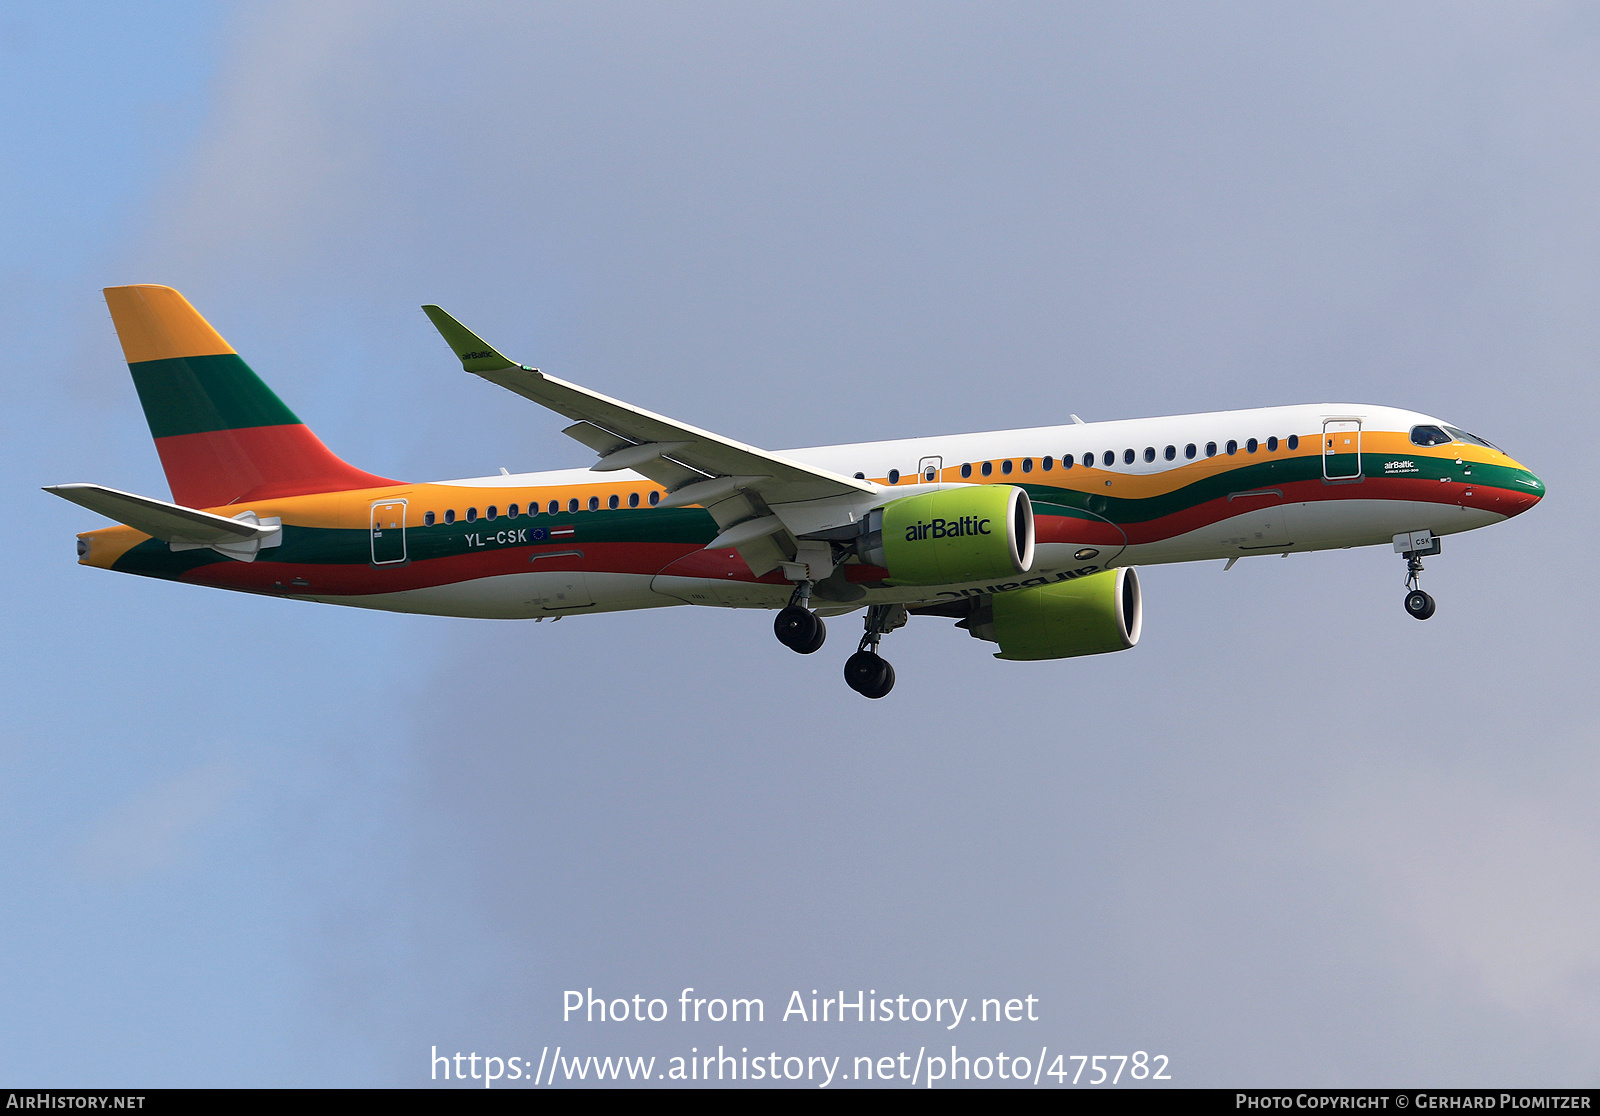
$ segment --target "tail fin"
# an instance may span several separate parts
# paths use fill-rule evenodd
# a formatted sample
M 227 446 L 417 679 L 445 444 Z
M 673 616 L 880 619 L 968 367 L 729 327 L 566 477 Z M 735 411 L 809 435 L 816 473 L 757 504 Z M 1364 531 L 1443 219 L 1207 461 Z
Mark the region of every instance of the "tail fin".
M 357 469 L 336 456 L 278 398 L 178 291 L 164 286 L 138 285 L 107 288 L 104 293 L 176 504 L 203 509 L 245 501 L 399 483 Z

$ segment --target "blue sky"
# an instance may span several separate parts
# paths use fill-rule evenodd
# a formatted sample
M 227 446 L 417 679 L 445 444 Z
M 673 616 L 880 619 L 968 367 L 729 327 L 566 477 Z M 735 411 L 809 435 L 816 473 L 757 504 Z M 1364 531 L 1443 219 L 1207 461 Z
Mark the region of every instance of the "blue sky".
M 628 6 L 326 4 L 78 6 L 0 19 L 0 116 L 13 158 L 0 169 L 0 315 L 8 340 L 3 509 L 21 530 L 6 551 L 0 846 L 0 1071 L 26 1084 L 422 1084 L 429 1047 L 521 1053 L 562 1042 L 604 1055 L 749 1041 L 737 1028 L 596 1032 L 559 1022 L 565 988 L 674 996 L 685 984 L 783 1001 L 795 987 L 1040 997 L 1045 1019 L 1015 1041 L 1057 1048 L 1163 1050 L 1187 1084 L 1594 1083 L 1600 998 L 1593 521 L 1580 421 L 1596 402 L 1600 23 L 1584 5 Z M 816 657 L 784 652 L 762 615 L 673 609 L 539 626 L 403 617 L 226 595 L 78 569 L 71 544 L 94 517 L 37 489 L 75 479 L 167 493 L 98 289 L 131 281 L 178 286 L 338 453 L 380 474 L 420 479 L 583 464 L 555 417 L 459 372 L 416 307 L 438 301 L 505 351 L 575 381 L 761 446 L 789 446 L 1331 399 L 1417 407 L 1481 432 L 1541 473 L 1552 495 L 1530 516 L 1447 543 L 1426 576 L 1440 613 L 1421 626 L 1400 611 L 1402 563 L 1378 549 L 1146 570 L 1146 634 L 1135 651 L 1083 662 L 1006 665 L 942 621 L 918 621 L 885 643 L 900 678 L 891 700 L 863 703 L 837 678 L 848 618 Z M 775 1025 L 761 1040 L 853 1055 L 925 1041 L 917 1028 L 795 1036 Z

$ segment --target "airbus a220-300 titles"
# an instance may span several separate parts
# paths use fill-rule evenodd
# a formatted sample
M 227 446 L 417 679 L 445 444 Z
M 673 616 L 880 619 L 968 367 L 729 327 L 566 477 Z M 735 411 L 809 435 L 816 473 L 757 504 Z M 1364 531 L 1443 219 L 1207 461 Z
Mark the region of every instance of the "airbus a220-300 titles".
M 1436 604 L 1419 586 L 1423 558 L 1440 552 L 1440 536 L 1487 526 L 1528 510 L 1546 493 L 1540 478 L 1485 440 L 1434 416 L 1378 405 L 1327 403 L 1067 425 L 768 452 L 623 403 L 508 359 L 435 305 L 423 309 L 467 370 L 571 420 L 563 432 L 598 456 L 589 467 L 419 484 L 364 473 L 332 454 L 175 289 L 137 284 L 104 292 L 171 489 L 170 503 L 88 483 L 46 489 L 123 524 L 77 536 L 81 564 L 176 581 L 326 603 L 459 617 L 536 618 L 681 605 L 776 610 L 776 638 L 803 655 L 823 647 L 826 618 L 863 610 L 864 631 L 843 669 L 848 685 L 871 699 L 891 691 L 895 671 L 878 653 L 881 639 L 913 616 L 949 618 L 1008 660 L 1057 659 L 1133 648 L 1142 631 L 1138 566 L 1388 544 L 1406 560 L 1406 612 L 1426 621 Z

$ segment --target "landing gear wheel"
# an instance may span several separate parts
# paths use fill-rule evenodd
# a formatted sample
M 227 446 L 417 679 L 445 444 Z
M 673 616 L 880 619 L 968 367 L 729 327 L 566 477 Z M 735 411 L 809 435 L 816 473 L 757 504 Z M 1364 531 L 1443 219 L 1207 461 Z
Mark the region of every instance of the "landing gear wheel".
M 892 690 L 895 682 L 895 675 L 892 665 L 873 651 L 861 650 L 851 656 L 845 664 L 844 675 L 848 686 L 862 695 L 873 699 L 882 698 Z
M 779 612 L 774 623 L 775 635 L 781 643 L 801 654 L 812 654 L 821 647 L 826 636 L 825 625 L 815 613 L 797 605 L 790 605 Z
M 803 644 L 792 644 L 791 648 L 798 653 L 808 655 L 814 653 L 822 647 L 826 638 L 826 627 L 821 618 L 811 614 L 815 622 L 815 631 L 813 637 Z
M 1419 620 L 1427 620 L 1433 615 L 1436 609 L 1436 602 L 1429 594 L 1419 589 L 1415 589 L 1408 593 L 1405 598 L 1404 607 L 1411 616 Z

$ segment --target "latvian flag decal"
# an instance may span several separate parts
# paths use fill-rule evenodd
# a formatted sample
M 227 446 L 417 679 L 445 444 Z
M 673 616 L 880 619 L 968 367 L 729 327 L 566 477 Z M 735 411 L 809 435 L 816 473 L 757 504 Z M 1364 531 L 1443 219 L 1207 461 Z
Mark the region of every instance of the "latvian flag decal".
M 565 526 L 561 527 L 552 527 L 549 531 L 550 538 L 569 538 L 575 535 L 575 527 L 571 526 Z

